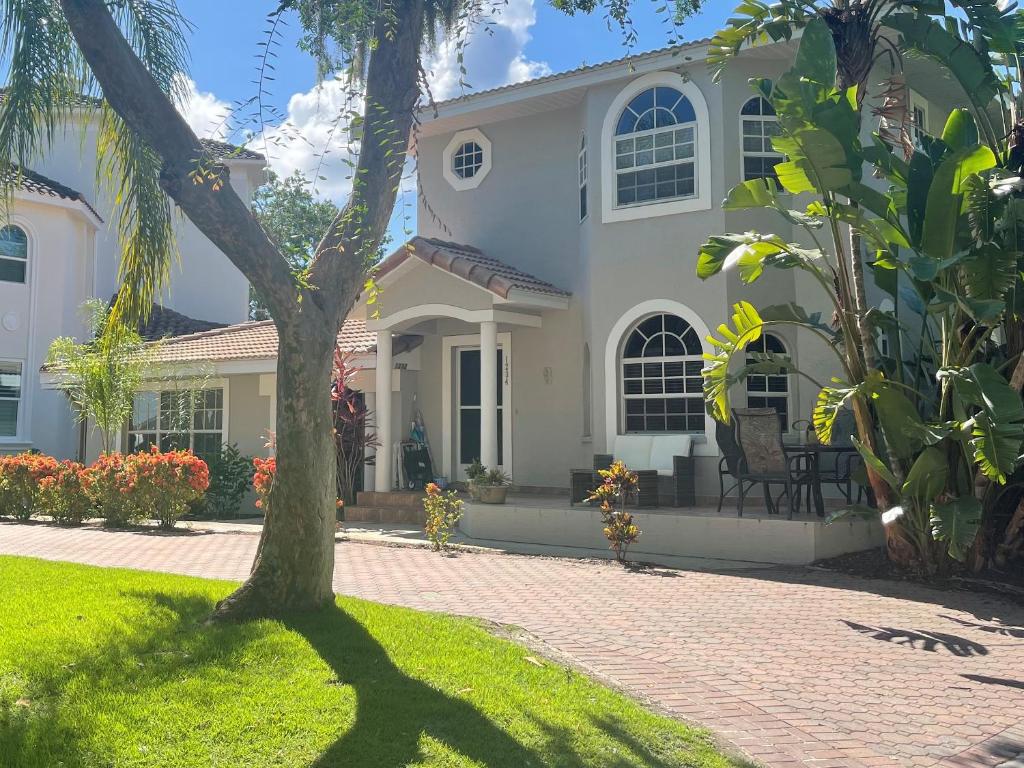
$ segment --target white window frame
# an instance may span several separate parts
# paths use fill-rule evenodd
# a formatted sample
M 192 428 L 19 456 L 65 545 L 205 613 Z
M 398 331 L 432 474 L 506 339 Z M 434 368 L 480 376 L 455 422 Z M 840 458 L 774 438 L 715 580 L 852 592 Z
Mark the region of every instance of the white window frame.
M 689 323 L 700 339 L 704 352 L 708 351 L 706 340 L 711 333 L 701 315 L 686 305 L 671 299 L 651 299 L 642 302 L 625 311 L 612 326 L 606 337 L 604 359 L 605 447 L 613 446 L 617 436 L 625 433 L 620 428 L 620 404 L 622 400 L 619 389 L 619 354 L 627 334 L 637 322 L 649 315 L 666 313 L 677 315 Z M 693 455 L 718 457 L 714 418 L 705 412 L 705 429 L 703 435 L 695 435 L 693 441 Z
M 932 136 L 931 132 L 928 130 L 930 114 L 929 113 L 929 103 L 916 91 L 908 87 L 907 90 L 907 105 L 911 135 L 911 140 L 918 146 L 921 134 Z M 922 117 L 922 124 L 918 125 L 914 120 L 915 112 L 920 110 Z
M 26 245 L 25 259 L 20 259 L 0 254 L 0 261 L 5 262 L 12 262 L 23 263 L 25 268 L 24 277 L 23 281 L 16 281 L 0 279 L 0 283 L 11 285 L 29 285 L 30 282 L 32 241 L 32 237 L 27 229 L 19 223 L 13 222 L 8 222 L 0 226 L 0 230 L 7 228 L 14 228 L 19 230 L 25 235 Z
M 758 152 L 745 150 L 744 142 L 745 136 L 744 121 L 758 121 L 763 124 L 769 122 L 778 125 L 778 118 L 774 115 L 743 115 L 743 108 L 754 99 L 765 99 L 756 95 L 744 101 L 740 108 L 738 126 L 739 131 L 740 167 L 740 181 L 748 181 L 745 165 L 745 158 L 777 158 L 777 162 L 785 162 L 785 156 L 776 151 L 767 152 L 763 151 Z M 762 175 L 754 178 L 767 178 Z M 762 126 L 762 139 L 764 134 Z
M 782 430 L 784 434 L 790 432 L 793 415 L 792 376 L 789 372 L 782 374 L 773 374 L 751 373 L 746 376 L 744 382 L 744 388 L 747 397 L 748 407 L 762 407 L 750 405 L 750 397 L 766 399 L 786 399 L 786 420 Z M 784 376 L 786 381 L 786 388 L 784 393 L 769 391 L 767 383 L 769 376 Z M 775 333 L 766 333 L 762 335 L 762 339 L 769 336 L 773 338 L 781 345 L 784 355 L 789 355 L 789 347 L 784 338 Z M 750 391 L 750 381 L 754 376 L 764 380 L 764 389 L 760 391 Z
M 601 165 L 602 223 L 608 223 L 711 209 L 711 164 L 710 125 L 707 105 L 700 88 L 679 73 L 662 71 L 647 74 L 632 81 L 616 96 L 605 115 L 602 126 L 601 141 L 602 161 Z M 616 206 L 615 131 L 620 115 L 634 97 L 647 89 L 659 86 L 672 88 L 682 93 L 689 101 L 695 112 L 694 195 L 689 197 Z
M 587 219 L 589 215 L 589 200 L 587 199 L 588 191 L 587 183 L 588 181 L 588 169 L 586 136 L 585 132 L 581 133 L 580 144 L 580 149 L 578 155 L 578 178 L 579 198 L 578 202 L 579 208 L 579 220 L 581 223 Z
M 666 430 L 648 430 L 645 420 L 644 430 L 630 430 L 628 425 L 629 417 L 626 406 L 629 401 L 638 400 L 661 400 L 678 399 L 693 400 L 699 403 L 698 413 L 704 414 L 704 396 L 702 382 L 697 392 L 668 392 L 664 364 L 681 362 L 684 368 L 683 376 L 669 378 L 695 378 L 687 375 L 685 370 L 687 363 L 696 363 L 701 367 L 697 370 L 704 368 L 703 343 L 697 335 L 697 340 L 701 347 L 701 353 L 695 354 L 629 357 L 625 357 L 625 346 L 630 338 L 638 329 L 639 325 L 654 317 L 663 317 L 672 313 L 659 312 L 650 314 L 635 321 L 625 333 L 622 340 L 622 349 L 619 356 L 619 377 L 620 396 L 622 400 L 621 427 L 622 434 L 678 434 L 705 435 L 704 430 L 671 430 L 667 428 L 668 413 L 667 408 L 665 414 Z M 661 392 L 653 393 L 626 393 L 626 381 L 638 381 L 643 383 L 661 378 Z M 661 376 L 647 376 L 645 368 L 647 364 L 661 364 Z M 641 365 L 640 377 L 626 377 L 626 365 Z M 691 413 L 679 414 L 688 421 Z M 685 322 L 679 315 L 671 315 Z M 696 334 L 695 330 L 689 325 L 690 330 Z M 667 333 L 664 328 L 660 333 Z
M 443 176 L 456 191 L 463 191 L 478 188 L 490 171 L 492 166 L 492 144 L 483 132 L 477 128 L 456 132 L 445 148 L 442 154 L 442 168 Z M 470 142 L 476 143 L 482 151 L 482 166 L 472 177 L 464 178 L 455 173 L 453 165 L 454 156 L 461 147 Z
M 140 387 L 138 393 L 153 392 L 159 395 L 164 392 L 180 392 L 190 390 L 222 390 L 222 414 L 221 445 L 230 444 L 229 427 L 229 396 L 230 388 L 228 379 L 213 379 L 208 381 L 204 380 L 185 381 L 175 388 L 170 388 L 163 382 L 157 382 L 147 383 Z M 149 434 L 156 433 L 158 446 L 164 431 L 160 429 L 159 420 L 159 400 L 158 402 L 157 422 L 155 430 L 131 430 L 131 421 L 125 425 L 124 433 L 125 439 L 125 450 L 129 450 L 131 434 Z M 197 430 L 190 424 L 188 431 L 190 450 L 194 450 L 194 434 L 216 434 L 219 430 Z
M 26 373 L 26 364 L 24 360 L 12 358 L 0 358 L 0 363 L 6 364 L 13 363 L 19 366 L 20 385 L 18 398 L 0 398 L 6 401 L 15 401 L 17 404 L 17 412 L 15 426 L 15 433 L 12 435 L 0 435 L 0 445 L 20 442 L 25 418 L 24 413 L 27 400 Z

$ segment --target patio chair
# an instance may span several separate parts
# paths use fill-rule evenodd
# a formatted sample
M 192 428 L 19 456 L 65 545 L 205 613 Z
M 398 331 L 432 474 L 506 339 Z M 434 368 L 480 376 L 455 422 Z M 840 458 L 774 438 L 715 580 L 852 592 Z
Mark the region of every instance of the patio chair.
M 743 455 L 744 478 L 762 484 L 769 514 L 778 514 L 778 500 L 787 495 L 789 502 L 788 519 L 792 519 L 794 512 L 799 510 L 801 489 L 812 482 L 810 467 L 811 458 L 804 453 L 787 454 L 783 446 L 781 425 L 775 408 L 748 408 L 733 410 L 736 423 L 736 436 Z M 738 515 L 742 517 L 746 490 L 741 482 L 739 490 Z M 784 489 L 773 503 L 771 492 L 771 485 L 782 485 Z
M 822 484 L 833 484 L 848 503 L 860 503 L 864 492 L 864 487 L 854 479 L 858 468 L 863 466 L 863 460 L 857 452 L 834 454 L 827 464 L 819 458 L 819 478 Z M 851 436 L 856 434 L 857 429 L 854 415 L 851 410 L 844 409 L 837 415 L 832 435 L 832 445 L 853 447 Z M 856 492 L 853 490 L 856 483 Z
M 727 424 L 720 422 L 716 422 L 716 439 L 719 449 L 723 454 L 718 467 L 720 494 L 716 513 L 720 513 L 726 496 L 739 488 L 742 483 L 749 483 L 751 487 L 756 484 L 757 480 L 751 480 L 746 477 L 746 470 L 742 452 L 735 436 L 734 423 Z M 727 490 L 725 486 L 725 477 L 731 477 L 734 482 Z M 737 498 L 737 508 L 740 498 L 738 493 Z

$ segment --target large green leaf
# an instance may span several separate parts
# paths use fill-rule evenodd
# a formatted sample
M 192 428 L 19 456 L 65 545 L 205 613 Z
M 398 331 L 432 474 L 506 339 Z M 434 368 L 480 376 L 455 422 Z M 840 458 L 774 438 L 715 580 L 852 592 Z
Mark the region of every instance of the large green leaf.
M 849 166 L 846 150 L 834 135 L 822 128 L 806 127 L 794 131 L 792 135 L 773 138 L 773 148 L 788 156 L 790 160 L 775 165 L 775 171 L 783 188 L 790 193 L 841 191 L 854 180 L 854 173 Z
M 949 378 L 958 396 L 970 404 L 983 409 L 993 419 L 1003 423 L 1010 423 L 1024 421 L 1024 404 L 1019 393 L 1014 390 L 1003 376 L 990 363 L 978 362 L 967 368 L 952 369 L 948 368 L 940 370 L 937 376 L 941 379 Z
M 922 503 L 928 504 L 945 490 L 949 472 L 948 458 L 945 451 L 938 447 L 931 446 L 924 449 L 917 457 L 907 475 L 902 491 L 905 496 L 913 496 Z
M 822 18 L 816 18 L 807 24 L 804 29 L 794 64 L 794 69 L 801 77 L 826 86 L 833 86 L 836 80 L 837 64 L 837 54 L 831 31 Z
M 1017 253 L 989 243 L 970 252 L 961 262 L 967 294 L 970 298 L 977 300 L 994 300 L 1002 302 L 1009 290 L 1014 286 L 1017 276 Z
M 891 471 L 878 456 L 873 453 L 873 452 L 855 437 L 851 440 L 867 466 L 871 468 L 877 476 L 881 478 L 891 489 L 895 491 L 899 490 L 899 484 Z
M 758 178 L 745 181 L 733 187 L 722 204 L 723 210 L 744 210 L 760 208 L 774 209 L 788 221 L 794 224 L 819 228 L 823 225 L 822 216 L 791 210 L 779 199 L 779 184 L 772 178 Z
M 948 117 L 941 136 L 942 140 L 951 150 L 956 151 L 978 144 L 978 133 L 977 126 L 969 110 L 962 108 L 952 109 Z
M 818 440 L 825 445 L 831 444 L 832 440 L 834 427 L 839 413 L 854 394 L 858 391 L 858 387 L 823 387 L 818 394 L 812 414 L 812 421 Z M 842 383 L 834 379 L 833 383 Z
M 975 415 L 970 444 L 974 452 L 974 460 L 985 476 L 998 483 L 1005 484 L 1007 476 L 1020 465 L 1022 443 L 1024 443 L 1024 426 L 1018 423 L 996 422 L 986 411 Z
M 982 510 L 980 501 L 972 496 L 965 496 L 942 503 L 933 505 L 930 522 L 934 539 L 947 543 L 949 555 L 959 561 L 963 561 L 974 542 L 980 527 Z
M 961 208 L 962 185 L 968 177 L 994 167 L 997 158 L 987 146 L 974 145 L 960 149 L 947 156 L 936 169 L 928 191 L 921 241 L 921 251 L 936 259 L 949 259 L 954 254 L 956 230 Z
M 705 403 L 710 414 L 719 421 L 729 424 L 730 418 L 729 389 L 731 382 L 728 372 L 733 355 L 745 352 L 746 346 L 760 338 L 762 331 L 763 323 L 755 308 L 751 304 L 741 301 L 733 306 L 732 329 L 726 324 L 722 324 L 717 328 L 720 337 L 708 336 L 708 341 L 715 351 L 702 355 L 707 362 L 703 371 Z
M 879 378 L 870 383 L 870 391 L 887 446 L 891 454 L 899 458 L 909 458 L 919 450 L 922 444 L 921 436 L 925 431 L 923 422 L 917 410 L 907 397 L 895 386 Z
M 907 13 L 897 13 L 884 16 L 883 24 L 899 32 L 904 46 L 937 60 L 946 67 L 959 82 L 967 96 L 978 110 L 988 109 L 1000 90 L 999 81 L 987 56 L 927 16 Z

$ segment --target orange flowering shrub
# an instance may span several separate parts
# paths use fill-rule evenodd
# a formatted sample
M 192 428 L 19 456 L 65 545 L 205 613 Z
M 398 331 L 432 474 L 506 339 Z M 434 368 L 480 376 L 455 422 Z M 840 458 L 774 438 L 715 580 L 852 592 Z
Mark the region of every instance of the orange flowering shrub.
M 610 547 L 615 553 L 618 561 L 625 562 L 628 547 L 638 539 L 641 532 L 634 522 L 631 514 L 626 510 L 626 506 L 636 497 L 638 489 L 638 477 L 636 473 L 628 469 L 622 461 L 616 461 L 606 470 L 598 470 L 603 480 L 602 485 L 592 491 L 587 501 L 598 502 L 602 513 L 603 533 L 610 543 Z
M 423 500 L 426 515 L 425 532 L 435 551 L 441 551 L 446 549 L 453 529 L 461 518 L 463 513 L 463 503 L 455 490 L 443 491 L 436 483 L 428 483 L 425 489 L 427 495 Z
M 258 496 L 255 506 L 260 509 L 267 510 L 268 500 L 276 475 L 276 459 L 272 457 L 264 459 L 255 456 L 253 463 L 255 470 L 253 478 L 253 486 Z
M 51 457 L 39 454 L 24 453 L 11 456 L 0 456 L 0 515 L 7 515 L 26 522 L 32 515 L 44 511 L 38 508 L 39 482 L 54 473 L 57 467 L 57 461 Z
M 99 516 L 104 518 L 106 526 L 120 527 L 139 522 L 144 516 L 139 513 L 129 496 L 125 464 L 126 456 L 120 453 L 104 453 L 84 471 L 84 485 L 89 498 L 98 509 Z
M 87 478 L 87 471 L 82 464 L 70 461 L 63 461 L 58 463 L 53 473 L 39 480 L 37 501 L 38 511 L 49 514 L 56 523 L 64 525 L 78 525 L 92 514 L 92 503 L 86 492 Z
M 188 450 L 161 452 L 154 446 L 150 451 L 124 456 L 121 493 L 128 497 L 129 505 L 138 517 L 151 517 L 157 520 L 161 528 L 173 528 L 177 520 L 189 511 L 189 504 L 201 498 L 209 486 L 209 472 L 207 464 Z

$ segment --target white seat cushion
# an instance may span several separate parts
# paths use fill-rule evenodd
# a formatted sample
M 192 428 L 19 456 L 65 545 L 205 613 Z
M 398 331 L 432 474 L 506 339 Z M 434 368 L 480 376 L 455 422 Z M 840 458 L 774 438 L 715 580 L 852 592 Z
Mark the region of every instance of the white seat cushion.
M 659 475 L 672 476 L 674 469 L 673 460 L 674 456 L 690 456 L 692 447 L 692 438 L 688 435 L 658 435 L 652 437 L 651 452 L 647 468 L 657 470 Z
M 646 435 L 621 435 L 616 437 L 612 449 L 612 454 L 615 459 L 623 462 L 627 468 L 635 470 L 649 468 L 647 465 L 650 459 L 652 436 Z

